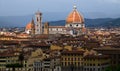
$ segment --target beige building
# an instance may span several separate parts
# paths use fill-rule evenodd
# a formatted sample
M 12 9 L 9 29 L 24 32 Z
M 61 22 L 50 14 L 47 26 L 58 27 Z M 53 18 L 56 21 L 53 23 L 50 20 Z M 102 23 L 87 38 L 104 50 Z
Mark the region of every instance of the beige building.
M 104 70 L 110 66 L 110 61 L 111 61 L 109 57 L 110 56 L 104 55 L 100 55 L 102 54 L 98 55 L 100 54 L 96 55 L 87 55 L 84 57 L 83 58 L 83 71 L 106 71 Z
M 82 71 L 83 65 L 82 67 L 83 60 L 82 62 L 83 55 L 85 51 L 79 51 L 73 50 L 71 51 L 63 51 L 61 54 L 61 65 L 62 71 Z

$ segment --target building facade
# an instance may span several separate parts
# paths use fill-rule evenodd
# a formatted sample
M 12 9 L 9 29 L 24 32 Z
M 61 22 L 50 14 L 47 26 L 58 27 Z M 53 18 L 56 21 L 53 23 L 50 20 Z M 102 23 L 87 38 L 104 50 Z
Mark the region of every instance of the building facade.
M 83 60 L 83 71 L 105 71 L 107 67 L 111 66 L 110 65 L 110 60 L 109 56 L 103 55 L 88 55 L 84 57 Z
M 35 61 L 33 65 L 33 69 L 35 69 L 32 71 L 61 71 L 61 68 L 59 63 L 60 61 L 60 59 L 54 58 L 49 58 L 45 59 L 41 61 Z
M 103 47 L 105 48 L 94 48 L 95 51 L 96 49 L 96 51 L 105 55 L 109 55 L 111 60 L 110 64 L 111 64 L 112 67 L 115 67 L 119 65 L 120 61 L 120 48 L 107 48 Z
M 83 67 L 82 62 L 83 64 L 82 60 L 84 52 L 85 51 L 63 51 L 61 54 L 61 63 L 62 71 L 82 71 L 83 69 Z

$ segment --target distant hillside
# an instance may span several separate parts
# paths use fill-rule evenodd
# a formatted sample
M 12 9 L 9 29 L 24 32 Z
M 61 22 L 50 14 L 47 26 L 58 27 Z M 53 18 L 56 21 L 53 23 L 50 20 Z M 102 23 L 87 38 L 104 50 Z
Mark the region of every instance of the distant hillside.
M 33 17 L 34 19 L 34 15 L 29 15 L 25 16 L 5 16 L 1 17 L 0 15 L 0 27 L 22 27 L 26 26 L 26 24 L 30 22 Z M 120 18 L 115 19 L 109 18 L 100 18 L 96 19 L 85 19 L 85 23 L 86 27 L 120 27 Z M 65 20 L 51 21 L 49 20 L 51 19 L 56 20 L 55 17 L 54 17 L 50 15 L 46 15 L 46 13 L 43 17 L 44 18 L 45 17 L 47 18 L 43 19 L 43 22 L 48 21 L 50 22 L 50 25 L 55 26 L 64 26 L 65 24 Z
M 19 27 L 17 26 L 21 27 L 25 26 L 28 22 L 30 22 L 32 18 L 32 15 L 27 15 L 29 16 L 6 16 L 0 17 L 0 27 Z
M 86 27 L 120 27 L 120 18 L 116 19 L 108 18 L 103 18 L 99 19 L 85 19 L 85 23 Z M 60 25 L 63 26 L 65 25 L 65 20 L 62 20 L 58 21 L 51 21 L 50 24 L 52 26 Z
M 23 27 L 33 19 L 31 18 L 35 18 L 35 15 L 33 14 L 29 15 L 21 16 L 0 16 L 0 27 L 14 27 L 12 26 L 17 27 L 20 26 L 18 27 Z M 51 21 L 52 21 L 64 19 L 67 15 L 67 14 L 58 13 L 54 12 L 47 12 L 49 13 L 45 13 L 44 12 L 42 21 L 44 22 L 48 21 L 46 22 Z M 56 19 L 56 17 L 57 17 L 57 18 Z
M 109 18 L 99 18 L 97 19 L 85 19 L 85 23 L 86 27 L 102 27 L 101 24 L 105 23 L 114 19 Z
M 51 26 L 64 26 L 65 24 L 65 20 L 60 20 L 58 21 L 50 21 L 49 24 Z
M 120 27 L 120 18 L 116 18 L 118 19 L 114 19 L 104 23 L 100 24 L 102 27 Z

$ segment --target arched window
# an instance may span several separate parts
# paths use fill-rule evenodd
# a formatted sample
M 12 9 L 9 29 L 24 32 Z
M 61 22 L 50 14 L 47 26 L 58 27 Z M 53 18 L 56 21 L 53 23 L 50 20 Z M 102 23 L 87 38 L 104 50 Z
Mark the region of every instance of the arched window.
M 39 21 L 38 17 L 37 16 L 37 21 Z

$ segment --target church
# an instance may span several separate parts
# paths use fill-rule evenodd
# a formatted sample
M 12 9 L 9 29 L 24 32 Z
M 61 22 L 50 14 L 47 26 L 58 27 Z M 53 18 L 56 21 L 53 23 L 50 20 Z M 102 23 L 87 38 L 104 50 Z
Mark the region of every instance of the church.
M 43 24 L 42 23 L 42 13 L 40 12 L 35 13 L 35 20 L 32 19 L 32 21 L 26 25 L 25 31 L 26 33 L 31 35 L 44 34 L 59 34 L 74 35 L 81 35 L 86 33 L 86 27 L 85 29 L 84 19 L 82 15 L 77 11 L 77 7 L 75 6 L 74 5 L 72 12 L 67 16 L 65 25 L 63 26 L 49 26 L 51 25 L 47 22 Z

